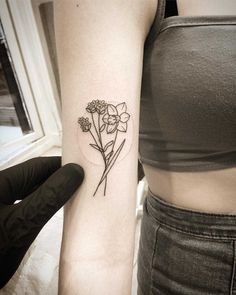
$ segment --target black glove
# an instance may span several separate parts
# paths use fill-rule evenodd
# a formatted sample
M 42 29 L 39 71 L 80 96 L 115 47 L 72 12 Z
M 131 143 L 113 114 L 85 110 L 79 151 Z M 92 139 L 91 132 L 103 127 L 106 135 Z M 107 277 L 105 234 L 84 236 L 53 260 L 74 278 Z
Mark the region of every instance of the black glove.
M 0 289 L 6 284 L 16 271 L 26 252 L 42 228 L 53 215 L 66 203 L 81 184 L 84 177 L 83 169 L 79 165 L 71 163 L 61 167 L 61 157 L 38 157 L 1 171 L 0 172 Z M 15 200 L 23 200 L 15 204 Z

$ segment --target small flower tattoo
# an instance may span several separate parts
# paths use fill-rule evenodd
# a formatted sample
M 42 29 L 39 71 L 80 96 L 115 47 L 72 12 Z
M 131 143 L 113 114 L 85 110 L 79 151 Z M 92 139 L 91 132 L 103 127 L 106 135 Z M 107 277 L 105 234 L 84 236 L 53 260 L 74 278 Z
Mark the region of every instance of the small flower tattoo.
M 91 127 L 91 123 L 89 122 L 89 118 L 80 117 L 78 120 L 78 122 L 80 125 L 83 132 L 87 132 L 90 131 Z
M 116 106 L 112 105 L 113 104 L 108 105 L 107 112 L 103 117 L 103 123 L 104 121 L 107 125 L 107 130 L 106 128 L 107 133 L 112 133 L 118 130 L 122 132 L 126 132 L 127 128 L 127 122 L 129 119 L 130 115 L 126 112 L 127 110 L 126 104 L 125 103 L 121 103 Z
M 93 100 L 92 102 L 88 103 L 87 108 L 86 106 L 86 111 L 90 113 L 93 113 L 97 112 L 99 114 L 103 114 L 105 111 L 107 107 L 107 105 L 104 100 L 100 101 L 102 100 Z
M 102 155 L 104 163 L 104 170 L 99 181 L 93 195 L 94 197 L 98 189 L 103 182 L 105 182 L 104 187 L 104 197 L 106 193 L 106 191 L 108 174 L 115 163 L 122 150 L 125 143 L 125 139 L 122 140 L 116 150 L 115 147 L 117 144 L 119 131 L 123 133 L 127 132 L 128 124 L 129 118 L 130 120 L 130 115 L 127 111 L 127 106 L 125 102 L 115 105 L 106 103 L 104 100 L 93 100 L 87 104 L 86 111 L 90 114 L 91 118 L 91 123 L 88 117 L 79 117 L 78 122 L 83 132 L 90 133 L 93 143 L 88 144 Z M 105 143 L 106 134 L 114 134 L 114 138 Z M 92 131 L 92 125 L 94 131 Z

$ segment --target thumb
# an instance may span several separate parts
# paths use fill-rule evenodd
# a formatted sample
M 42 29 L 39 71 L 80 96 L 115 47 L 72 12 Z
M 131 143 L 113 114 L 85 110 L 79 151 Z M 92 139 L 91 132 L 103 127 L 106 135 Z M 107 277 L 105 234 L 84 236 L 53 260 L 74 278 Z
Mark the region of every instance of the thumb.
M 13 240 L 19 245 L 23 241 L 31 243 L 41 229 L 52 216 L 66 203 L 81 184 L 84 178 L 84 172 L 82 167 L 76 164 L 70 163 L 60 168 L 54 173 L 33 193 L 19 203 L 13 205 L 15 208 L 14 213 L 11 219 L 12 223 L 9 227 L 14 233 L 16 228 L 18 234 L 14 236 Z

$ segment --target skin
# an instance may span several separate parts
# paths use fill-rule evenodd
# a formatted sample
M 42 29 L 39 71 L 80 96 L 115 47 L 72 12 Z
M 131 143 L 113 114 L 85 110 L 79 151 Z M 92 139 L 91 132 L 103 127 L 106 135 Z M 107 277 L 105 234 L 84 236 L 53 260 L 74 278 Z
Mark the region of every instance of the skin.
M 145 165 L 144 166 L 145 175 L 152 193 L 159 195 L 163 199 L 169 202 L 182 207 L 198 210 L 205 212 L 230 213 L 236 213 L 236 199 L 235 195 L 236 191 L 236 167 L 212 171 L 190 172 L 183 172 L 167 171 Z M 236 15 L 236 0 L 230 0 L 224 1 L 220 0 L 177 0 L 178 12 L 180 16 L 195 15 Z
M 213 15 L 213 14 L 218 15 L 227 15 L 231 14 L 232 15 L 236 13 L 236 1 L 232 0 L 223 0 L 225 1 L 219 0 L 177 0 L 178 11 L 179 15 Z
M 156 12 L 157 0 L 112 0 L 103 0 L 103 6 L 100 0 L 56 0 L 54 4 L 54 20 L 62 99 L 63 134 L 62 155 L 63 165 L 70 162 L 79 163 L 84 169 L 85 177 L 82 185 L 65 207 L 64 224 L 60 263 L 59 290 L 59 295 L 70 295 L 74 294 L 93 295 L 101 294 L 106 295 L 131 295 L 135 230 L 135 214 L 136 204 L 139 114 L 140 96 L 143 60 L 143 46 Z M 178 173 L 162 171 L 145 165 L 146 176 L 152 191 L 172 202 L 187 207 L 201 207 L 202 211 L 206 210 L 221 211 L 236 209 L 236 201 L 234 197 L 236 168 L 222 171 L 195 173 Z M 89 145 L 91 138 L 81 131 L 77 123 L 78 117 L 87 116 L 85 109 L 87 105 L 93 99 L 102 99 L 117 104 L 125 102 L 131 117 L 126 137 L 131 141 L 126 143 L 123 153 L 109 173 L 105 197 L 101 186 L 94 197 L 94 191 L 104 169 L 102 159 L 100 165 L 97 158 L 93 161 L 94 154 Z M 185 6 L 189 0 L 178 2 L 183 12 L 188 13 L 190 6 Z M 229 12 L 233 13 L 230 6 Z
M 103 0 L 103 6 L 100 0 L 57 0 L 54 4 L 54 14 L 56 41 L 62 99 L 62 121 L 63 127 L 62 160 L 63 164 L 71 162 L 79 163 L 84 169 L 85 177 L 82 185 L 65 208 L 63 236 L 60 262 L 59 295 L 66 295 L 79 294 L 86 295 L 100 294 L 107 295 L 131 295 L 134 247 L 137 179 L 139 101 L 141 88 L 143 49 L 145 39 L 154 17 L 156 3 L 139 0 Z M 108 101 L 116 105 L 125 102 L 127 106 L 127 111 L 130 115 L 127 131 L 124 135 L 126 140 L 124 147 L 108 176 L 106 193 L 104 197 L 104 181 L 94 194 L 104 169 L 104 163 L 100 153 L 88 144 L 93 143 L 91 134 L 82 131 L 77 122 L 79 116 L 92 117 L 85 110 L 88 103 L 96 99 Z M 120 133 L 117 138 L 116 150 L 122 139 Z M 109 140 L 104 136 L 101 140 Z

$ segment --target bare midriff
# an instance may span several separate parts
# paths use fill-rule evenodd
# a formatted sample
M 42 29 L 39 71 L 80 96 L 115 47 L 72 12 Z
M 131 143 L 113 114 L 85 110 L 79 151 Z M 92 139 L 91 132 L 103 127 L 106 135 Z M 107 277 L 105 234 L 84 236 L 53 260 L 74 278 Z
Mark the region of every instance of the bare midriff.
M 217 170 L 192 172 L 179 172 L 161 169 L 144 164 L 143 166 L 147 182 L 152 193 L 172 204 L 189 209 L 192 209 L 205 212 L 218 213 L 236 213 L 236 167 Z
M 216 213 L 236 213 L 236 167 L 232 167 L 228 168 L 208 171 L 180 172 L 161 169 L 144 164 L 143 166 L 146 178 L 151 192 L 161 198 L 168 202 L 184 208 L 205 212 Z M 221 1 L 203 0 L 177 0 L 178 10 L 179 15 L 201 15 L 205 14 L 220 15 L 229 15 L 236 14 L 236 1 L 234 0 Z

